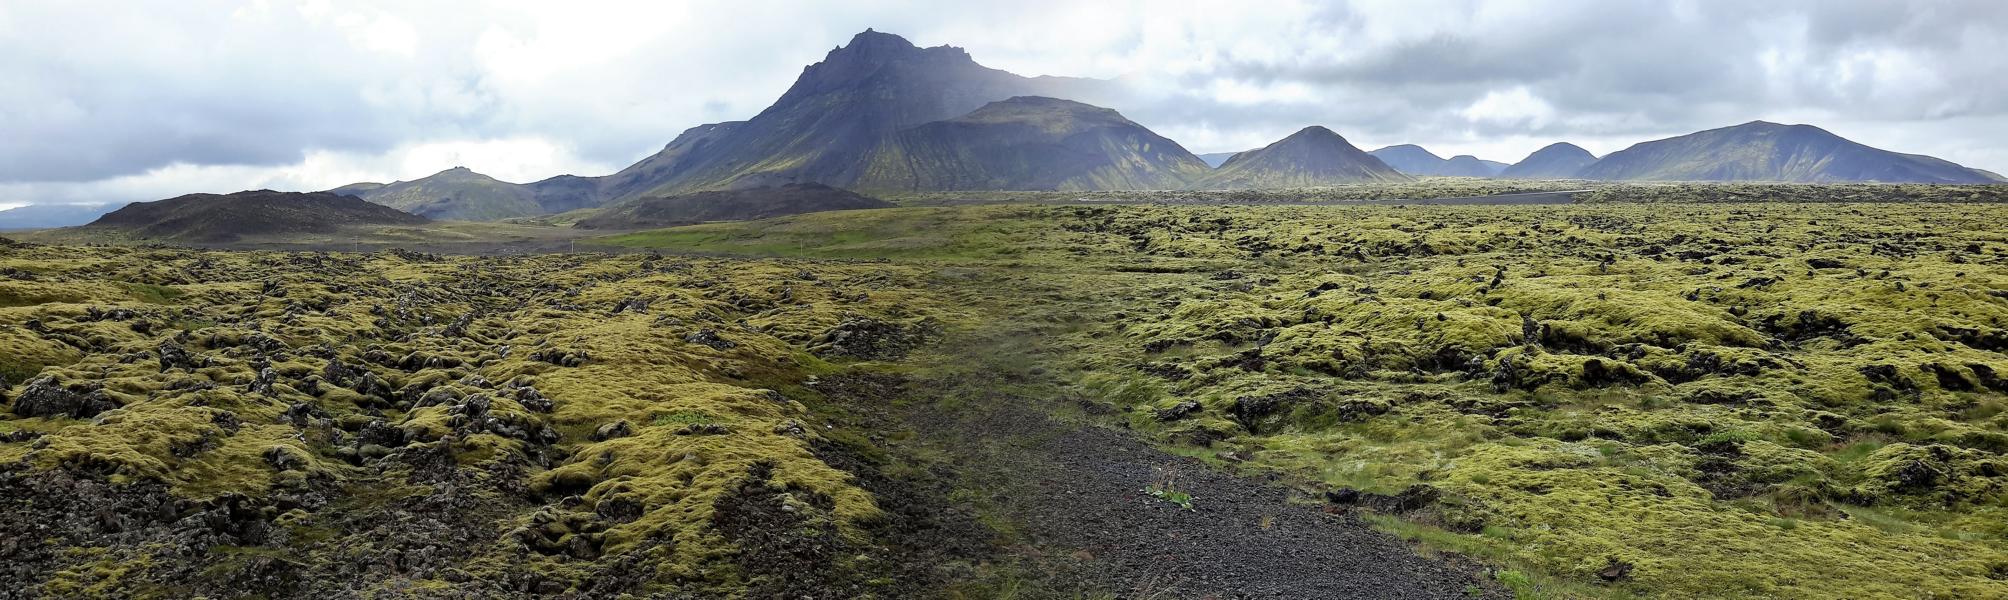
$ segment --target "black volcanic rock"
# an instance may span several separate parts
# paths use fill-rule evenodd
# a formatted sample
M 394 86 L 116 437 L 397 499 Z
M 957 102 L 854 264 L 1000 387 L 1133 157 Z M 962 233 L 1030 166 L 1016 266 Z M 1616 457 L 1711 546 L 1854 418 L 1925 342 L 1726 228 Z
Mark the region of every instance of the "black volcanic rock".
M 1351 183 L 1408 181 L 1412 179 L 1390 167 L 1382 161 L 1355 147 L 1341 136 L 1324 127 L 1311 126 L 1262 148 L 1239 153 L 1215 170 L 1200 183 L 1199 187 L 1215 189 L 1309 187 Z
M 1856 143 L 1816 127 L 1755 121 L 1745 124 L 1641 143 L 1611 154 L 1579 171 L 1580 178 L 1610 180 L 1701 181 L 1775 181 L 1804 183 L 1877 182 L 1950 183 L 1957 184 L 1994 183 L 1988 177 L 1965 167 L 1932 157 L 1891 152 Z
M 1561 179 L 1575 177 L 1578 171 L 1597 160 L 1594 155 L 1580 147 L 1566 142 L 1562 142 L 1546 146 L 1532 153 L 1521 161 L 1505 169 L 1496 176 L 1503 178 L 1534 179 Z
M 820 184 L 809 183 L 723 191 L 712 191 L 667 197 L 644 197 L 609 205 L 592 217 L 578 221 L 573 227 L 585 229 L 633 229 L 656 228 L 716 221 L 761 219 L 803 213 L 893 207 L 891 203 Z
M 104 216 L 83 227 L 94 230 L 114 231 L 134 238 L 197 243 L 217 243 L 234 241 L 243 237 L 337 232 L 346 227 L 374 225 L 409 225 L 426 223 L 428 219 L 352 197 L 325 192 L 298 193 L 257 190 L 224 195 L 192 194 L 154 202 L 133 203 Z
M 867 170 L 857 180 L 856 188 L 870 190 L 1025 190 L 1180 189 L 1208 172 L 1205 164 L 1181 146 L 1127 119 L 1113 110 L 1067 100 L 1041 97 L 1017 97 L 992 103 L 958 118 L 924 124 L 901 132 L 880 146 Z

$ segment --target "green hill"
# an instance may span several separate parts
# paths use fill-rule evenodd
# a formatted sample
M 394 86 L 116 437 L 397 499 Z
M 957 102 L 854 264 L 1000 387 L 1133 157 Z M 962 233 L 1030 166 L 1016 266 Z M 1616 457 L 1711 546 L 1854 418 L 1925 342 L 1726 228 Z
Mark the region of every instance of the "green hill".
M 368 201 L 432 219 L 482 221 L 537 215 L 547 212 L 536 202 L 536 194 L 526 186 L 501 181 L 463 167 L 455 167 L 427 177 L 372 187 L 368 184 L 354 184 L 337 188 Z
M 1866 146 L 1810 125 L 1788 125 L 1757 121 L 1745 124 L 1641 143 L 1611 154 L 1580 171 L 1583 178 L 1614 180 L 1700 181 L 1775 181 L 1809 183 L 1854 182 L 1966 183 L 1994 183 L 1989 177 L 1953 163 L 1927 156 L 1903 154 Z
M 1197 186 L 1210 189 L 1309 187 L 1354 183 L 1408 181 L 1412 179 L 1351 144 L 1341 136 L 1322 126 L 1310 126 L 1263 148 L 1237 154 L 1203 179 Z

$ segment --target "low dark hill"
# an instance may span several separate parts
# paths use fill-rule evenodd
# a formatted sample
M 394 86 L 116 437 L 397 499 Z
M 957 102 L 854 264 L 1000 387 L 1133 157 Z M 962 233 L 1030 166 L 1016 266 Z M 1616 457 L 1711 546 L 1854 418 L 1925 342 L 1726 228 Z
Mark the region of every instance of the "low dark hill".
M 1335 132 L 1321 126 L 1311 126 L 1262 148 L 1239 153 L 1211 173 L 1197 187 L 1217 189 L 1312 187 L 1354 183 L 1381 182 L 1404 182 L 1412 179 L 1356 147 Z
M 1573 178 L 1585 166 L 1595 162 L 1597 158 L 1585 149 L 1570 143 L 1562 142 L 1546 146 L 1532 153 L 1521 161 L 1504 169 L 1498 176 L 1502 178 L 1525 179 L 1558 179 Z
M 716 221 L 762 219 L 804 213 L 893 207 L 891 203 L 820 184 L 807 183 L 758 188 L 703 192 L 667 197 L 645 197 L 609 205 L 593 216 L 576 222 L 573 227 L 584 229 L 647 229 Z
M 1607 180 L 1700 181 L 1770 181 L 1804 183 L 1885 182 L 1969 184 L 1994 182 L 1989 177 L 1953 163 L 1927 156 L 1905 154 L 1869 147 L 1810 125 L 1787 125 L 1755 121 L 1745 124 L 1641 143 L 1611 154 L 1581 170 L 1580 177 Z
M 332 233 L 347 227 L 377 225 L 408 225 L 426 223 L 428 219 L 349 196 L 325 192 L 298 193 L 257 190 L 224 195 L 192 194 L 154 202 L 133 203 L 85 225 L 86 229 L 113 232 L 140 239 L 200 243 L 218 243 L 234 241 L 247 236 Z
M 864 190 L 1130 190 L 1182 188 L 1208 174 L 1207 165 L 1180 145 L 1129 120 L 1113 110 L 1067 100 L 1028 96 L 993 102 L 961 117 L 920 125 L 900 132 L 880 148 L 854 188 Z

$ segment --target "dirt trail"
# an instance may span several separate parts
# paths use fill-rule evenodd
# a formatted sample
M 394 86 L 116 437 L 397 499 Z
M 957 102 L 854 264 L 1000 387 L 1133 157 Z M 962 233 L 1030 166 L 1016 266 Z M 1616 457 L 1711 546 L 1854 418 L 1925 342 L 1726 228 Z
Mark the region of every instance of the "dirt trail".
M 949 404 L 918 402 L 888 411 L 918 436 L 906 443 L 919 445 L 951 465 L 961 488 L 973 491 L 987 512 L 1009 524 L 1017 547 L 1006 550 L 1056 586 L 1020 597 L 1107 593 L 1123 598 L 1460 598 L 1505 596 L 1471 565 L 1420 556 L 1409 544 L 1376 530 L 1351 515 L 1330 514 L 1314 503 L 1293 502 L 1287 486 L 1225 474 L 1195 459 L 1168 454 L 1116 430 L 1048 416 L 1061 406 L 1002 395 Z M 1174 487 L 1195 497 L 1190 511 L 1142 492 L 1154 482 L 1175 474 Z

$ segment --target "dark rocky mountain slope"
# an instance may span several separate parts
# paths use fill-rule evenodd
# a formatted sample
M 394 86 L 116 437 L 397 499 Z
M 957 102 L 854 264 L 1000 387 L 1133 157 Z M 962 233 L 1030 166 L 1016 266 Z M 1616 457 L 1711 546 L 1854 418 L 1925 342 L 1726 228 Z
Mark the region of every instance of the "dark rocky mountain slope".
M 876 148 L 871 165 L 856 179 L 857 190 L 1052 190 L 1179 189 L 1207 174 L 1207 166 L 1183 147 L 1127 119 L 1115 111 L 1078 102 L 1042 97 L 1018 97 L 993 103 L 954 119 L 929 123 L 900 132 Z

